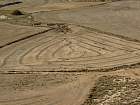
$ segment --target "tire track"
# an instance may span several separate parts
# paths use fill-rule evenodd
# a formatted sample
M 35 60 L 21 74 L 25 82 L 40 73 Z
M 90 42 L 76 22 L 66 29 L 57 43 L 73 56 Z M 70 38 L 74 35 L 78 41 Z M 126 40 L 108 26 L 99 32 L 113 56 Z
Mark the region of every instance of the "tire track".
M 132 47 L 136 44 L 139 48 L 140 44 L 136 42 L 131 45 L 130 41 L 128 41 L 119 37 L 113 36 L 103 33 L 105 34 L 96 31 L 90 30 L 84 27 L 85 28 L 82 27 L 83 28 L 85 36 L 82 35 L 84 34 L 79 34 L 79 32 L 74 33 L 70 32 L 69 33 L 57 32 L 57 36 L 55 31 L 49 34 L 50 37 L 42 37 L 39 41 L 36 37 L 34 40 L 33 38 L 34 42 L 30 42 L 31 38 L 30 36 L 28 40 L 23 39 L 26 41 L 25 45 L 20 46 L 4 59 L 4 64 L 8 65 L 2 68 L 6 73 L 10 68 L 12 72 L 13 71 L 21 70 L 21 72 L 26 70 L 30 72 L 32 71 L 35 72 L 39 72 L 40 69 L 40 73 L 43 72 L 52 72 L 54 69 L 54 72 L 65 71 L 63 72 L 81 71 L 88 71 L 92 70 L 94 71 L 98 70 L 102 70 L 105 68 L 113 68 L 116 66 L 122 66 L 127 64 L 130 65 L 140 61 L 139 56 L 139 49 Z M 20 48 L 25 48 L 23 52 L 18 52 Z M 28 69 L 23 69 L 24 66 L 28 67 L 26 68 Z M 101 34 L 100 36 L 94 33 Z M 82 26 L 78 26 L 76 24 L 77 28 Z M 52 30 L 57 28 L 53 28 L 49 30 Z M 113 50 L 110 48 L 114 48 Z M 65 50 L 67 50 L 66 52 L 65 54 Z M 128 49 L 126 48 L 131 47 Z M 7 66 L 10 65 L 11 63 L 11 66 Z M 93 35 L 90 34 L 93 33 Z M 129 45 L 126 44 L 129 43 Z M 48 29 L 47 32 L 49 31 Z M 81 29 L 80 32 L 82 31 Z M 76 53 L 74 52 L 77 51 Z

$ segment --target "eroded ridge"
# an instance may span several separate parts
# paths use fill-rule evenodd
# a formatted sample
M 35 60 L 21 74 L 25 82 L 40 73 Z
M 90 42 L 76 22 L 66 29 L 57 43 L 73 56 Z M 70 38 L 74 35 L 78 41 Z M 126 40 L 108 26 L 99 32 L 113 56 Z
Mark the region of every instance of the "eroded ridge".
M 87 29 L 79 26 L 71 25 L 65 26 L 67 25 L 63 25 L 61 26 L 54 29 L 56 30 L 52 30 L 46 33 L 43 33 L 38 36 L 34 37 L 31 39 L 27 39 L 20 42 L 15 46 L 13 45 L 3 48 L 0 55 L 0 66 L 1 72 L 19 72 L 17 73 L 24 72 L 50 72 L 48 71 L 57 72 L 61 72 L 68 71 L 66 72 L 91 71 L 104 71 L 109 69 L 111 70 L 115 70 L 111 68 L 123 67 L 135 64 L 139 64 L 140 58 L 139 59 L 140 49 L 140 44 L 137 42 L 130 41 L 117 37 L 98 32 L 90 30 Z

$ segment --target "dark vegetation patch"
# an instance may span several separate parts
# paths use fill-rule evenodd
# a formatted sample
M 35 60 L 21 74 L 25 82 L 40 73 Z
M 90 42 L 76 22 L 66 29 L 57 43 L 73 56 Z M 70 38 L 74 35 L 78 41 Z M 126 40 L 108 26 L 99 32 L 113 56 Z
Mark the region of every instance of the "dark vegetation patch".
M 119 76 L 115 75 L 117 76 L 104 76 L 100 77 L 98 81 L 96 82 L 95 86 L 91 91 L 86 100 L 82 105 L 140 105 L 140 80 L 136 80 L 128 77 L 123 76 Z
M 15 10 L 10 14 L 14 15 L 18 15 L 16 16 L 21 15 L 25 15 L 19 10 Z

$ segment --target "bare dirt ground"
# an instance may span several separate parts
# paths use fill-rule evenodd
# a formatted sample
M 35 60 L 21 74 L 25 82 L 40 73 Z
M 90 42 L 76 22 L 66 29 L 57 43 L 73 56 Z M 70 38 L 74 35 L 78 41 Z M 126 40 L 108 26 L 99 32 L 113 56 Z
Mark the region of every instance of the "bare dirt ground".
M 92 2 L 74 2 L 59 0 L 42 0 L 38 1 L 30 0 L 22 0 L 23 3 L 4 6 L 0 7 L 0 105 L 140 105 L 140 29 L 140 21 L 139 17 L 140 1 L 136 0 L 132 0 L 112 1 L 108 0 L 104 2 L 92 0 Z M 10 1 L 1 1 L 0 3 L 4 5 Z M 17 12 L 14 12 L 15 8 L 21 11 L 21 13 Z
M 0 26 L 0 33 L 1 31 L 0 36 L 0 46 L 5 46 L 3 45 L 10 43 L 8 42 L 13 42 L 14 41 L 28 36 L 34 34 L 41 32 L 47 29 L 43 28 L 45 29 L 41 28 L 37 28 L 25 26 L 21 26 L 13 25 L 6 23 L 2 23 L 1 21 Z

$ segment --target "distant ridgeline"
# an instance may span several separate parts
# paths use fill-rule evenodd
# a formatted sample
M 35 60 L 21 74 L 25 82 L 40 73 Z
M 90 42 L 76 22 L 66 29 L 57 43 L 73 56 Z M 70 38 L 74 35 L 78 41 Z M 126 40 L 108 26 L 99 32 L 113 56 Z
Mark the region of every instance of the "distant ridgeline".
M 18 4 L 23 2 L 20 0 L 1 0 L 0 3 L 0 8 L 11 5 L 13 5 Z
M 99 2 L 112 1 L 122 1 L 120 0 L 45 0 L 43 1 L 52 2 L 96 2 L 101 1 Z
M 35 1 L 39 3 L 40 2 L 48 3 L 46 2 L 50 3 L 54 3 L 67 2 L 100 2 L 113 1 L 122 1 L 120 0 L 0 0 L 0 7 L 11 5 L 18 4 L 23 2 L 27 2 L 31 3 L 29 2 L 35 3 L 32 1 Z
M 103 2 L 108 1 L 122 1 L 120 0 L 46 0 L 44 1 L 51 2 L 94 2 L 99 1 Z
M 44 3 L 47 2 L 45 3 L 49 2 L 47 3 L 53 3 L 66 2 L 100 2 L 113 1 L 121 1 L 121 0 L 41 0 L 37 2 L 42 2 L 43 1 Z M 37 0 L 0 0 L 0 8 L 7 6 L 12 5 L 18 4 L 24 2 L 30 2 L 34 3 L 32 2 Z

